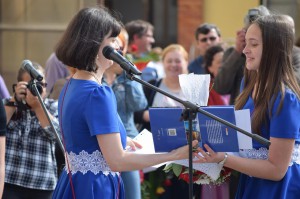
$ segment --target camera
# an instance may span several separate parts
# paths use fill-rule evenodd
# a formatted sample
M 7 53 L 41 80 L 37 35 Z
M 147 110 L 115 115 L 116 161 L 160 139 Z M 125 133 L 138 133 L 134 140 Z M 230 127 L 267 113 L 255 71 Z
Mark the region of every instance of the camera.
M 33 88 L 34 80 L 30 80 L 28 83 L 27 87 L 35 97 L 36 96 L 38 95 L 35 91 L 34 86 Z M 38 91 L 40 95 L 43 93 L 43 88 L 44 84 L 43 86 L 44 83 L 38 81 L 38 82 L 35 83 Z
M 249 22 L 251 23 L 259 17 L 259 10 L 257 9 L 250 9 L 248 10 Z

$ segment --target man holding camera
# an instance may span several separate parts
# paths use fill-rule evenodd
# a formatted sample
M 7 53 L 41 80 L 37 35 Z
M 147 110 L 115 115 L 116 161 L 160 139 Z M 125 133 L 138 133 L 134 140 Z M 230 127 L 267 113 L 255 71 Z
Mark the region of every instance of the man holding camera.
M 57 182 L 57 163 L 54 155 L 55 151 L 56 136 L 53 130 L 40 102 L 33 89 L 31 75 L 22 68 L 19 69 L 18 76 L 18 83 L 14 85 L 14 98 L 4 100 L 5 109 L 7 118 L 6 153 L 6 175 L 4 188 L 3 199 L 13 198 L 15 199 L 24 198 L 37 199 L 39 198 L 50 199 Z M 57 118 L 58 114 L 57 101 L 46 98 L 46 84 L 44 80 L 40 82 L 36 82 L 37 87 L 52 121 L 55 129 L 59 132 L 59 126 Z M 44 70 L 40 65 L 33 63 L 33 67 L 43 74 Z

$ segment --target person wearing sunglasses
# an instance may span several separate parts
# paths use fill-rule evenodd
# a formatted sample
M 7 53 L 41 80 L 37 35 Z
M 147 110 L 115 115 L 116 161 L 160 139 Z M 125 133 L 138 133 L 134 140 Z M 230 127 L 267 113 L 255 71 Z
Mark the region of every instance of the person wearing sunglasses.
M 221 34 L 218 28 L 218 27 L 213 24 L 204 23 L 197 28 L 195 32 L 195 37 L 197 45 L 197 48 L 199 52 L 199 56 L 189 64 L 188 69 L 189 73 L 200 74 L 205 74 L 205 70 L 203 66 L 203 57 L 206 52 L 206 50 L 212 46 L 219 44 L 221 41 Z
M 20 67 L 17 77 L 18 82 L 14 86 L 14 96 L 5 100 L 5 108 L 7 121 L 6 150 L 5 162 L 6 166 L 5 171 L 5 182 L 3 195 L 3 199 L 7 199 L 12 198 L 17 199 L 24 198 L 37 199 L 39 198 L 50 199 L 58 179 L 57 172 L 57 163 L 54 155 L 56 139 L 55 133 L 51 126 L 46 114 L 32 86 L 32 79 L 29 73 L 24 69 Z M 38 92 L 39 92 L 55 129 L 60 132 L 58 121 L 58 105 L 57 100 L 46 98 L 47 95 L 46 90 L 47 85 L 44 79 L 36 83 Z M 38 64 L 33 62 L 33 66 L 39 73 L 44 75 L 44 68 Z

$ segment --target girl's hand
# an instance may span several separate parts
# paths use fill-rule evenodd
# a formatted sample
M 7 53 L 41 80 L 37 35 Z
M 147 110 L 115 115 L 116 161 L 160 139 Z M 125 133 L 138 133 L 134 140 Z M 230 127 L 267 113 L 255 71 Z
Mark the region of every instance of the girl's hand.
M 189 145 L 185 145 L 185 146 L 180 147 L 171 151 L 170 153 L 174 155 L 176 156 L 171 159 L 173 160 L 177 160 L 188 159 L 189 157 Z M 197 149 L 198 143 L 197 139 L 192 141 L 192 146 L 193 148 L 197 148 L 195 153 L 195 149 L 193 154 L 193 156 L 197 156 L 196 155 L 200 148 L 198 147 Z
M 129 137 L 127 137 L 127 145 L 126 143 L 127 147 L 126 145 L 126 150 L 133 151 L 134 151 L 138 148 L 141 149 L 142 147 L 142 145 L 136 141 L 132 139 Z
M 199 159 L 199 161 L 197 160 L 194 162 L 201 163 L 218 163 L 222 161 L 224 159 L 225 153 L 221 152 L 215 152 L 206 144 L 204 144 L 204 146 L 207 151 L 206 153 L 202 148 L 199 148 L 198 152 L 200 153 L 194 155 Z

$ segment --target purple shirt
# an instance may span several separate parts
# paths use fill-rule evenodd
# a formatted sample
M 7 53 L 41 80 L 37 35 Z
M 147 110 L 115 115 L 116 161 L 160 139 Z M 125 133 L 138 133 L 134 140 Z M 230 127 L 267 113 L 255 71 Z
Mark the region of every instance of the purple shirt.
M 0 76 L 0 97 L 3 98 L 9 98 L 10 96 L 9 92 L 3 79 L 1 75 Z
M 50 93 L 56 81 L 59 79 L 67 77 L 69 74 L 69 72 L 66 66 L 57 58 L 55 53 L 52 53 L 46 62 L 45 69 L 45 77 L 47 84 L 47 93 Z

